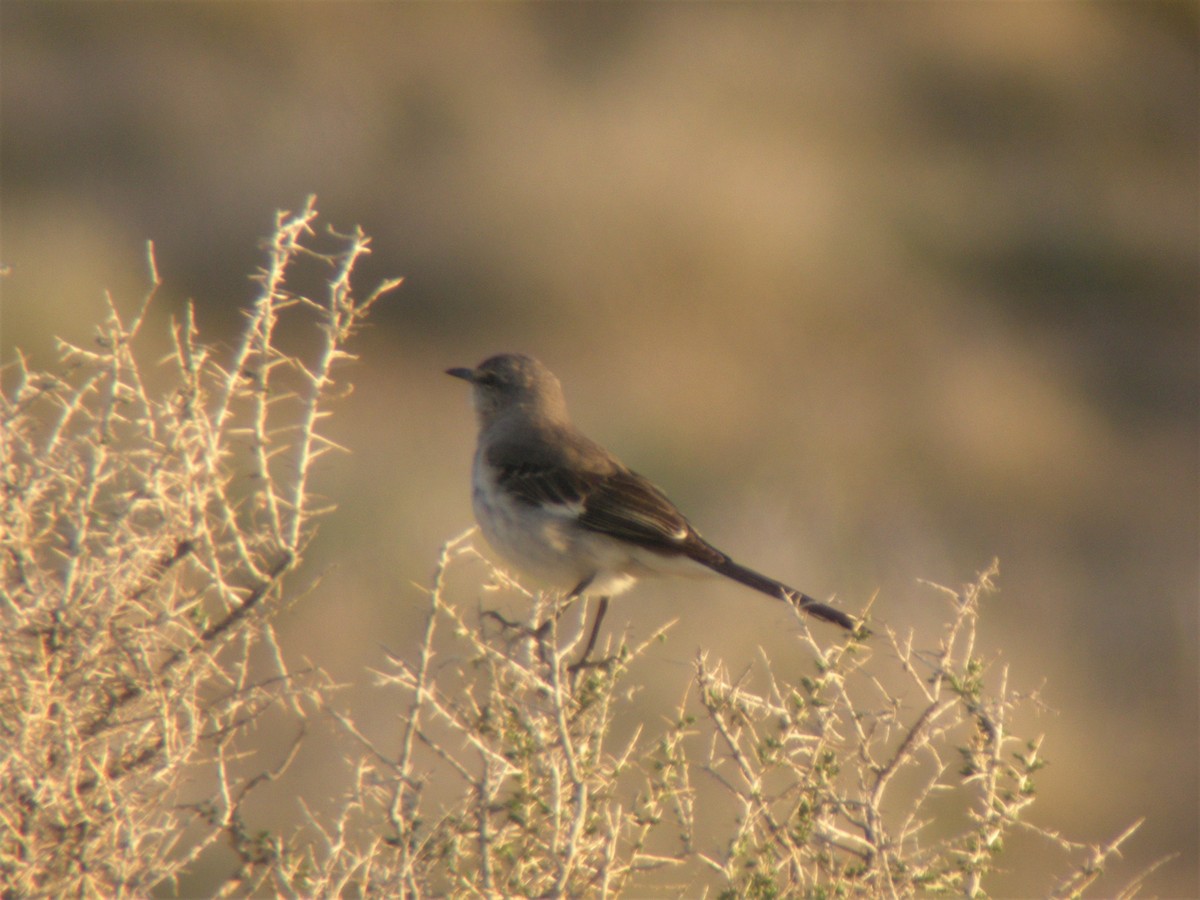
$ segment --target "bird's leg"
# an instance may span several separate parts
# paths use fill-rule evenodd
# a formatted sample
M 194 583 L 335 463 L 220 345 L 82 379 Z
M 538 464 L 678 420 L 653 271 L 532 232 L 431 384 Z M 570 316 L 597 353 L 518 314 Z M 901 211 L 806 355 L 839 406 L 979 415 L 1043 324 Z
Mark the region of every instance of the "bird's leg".
M 566 611 L 583 593 L 595 578 L 594 572 L 582 580 L 567 594 L 565 600 L 559 605 L 552 618 L 547 619 L 534 629 L 530 631 L 531 635 L 536 637 L 540 640 L 546 636 L 552 623 L 556 623 Z
M 553 616 L 547 618 L 535 628 L 530 628 L 518 622 L 511 620 L 494 610 L 486 610 L 483 615 L 496 621 L 505 629 L 516 630 L 525 636 L 536 639 L 538 643 L 538 655 L 543 662 L 550 662 L 546 649 L 546 639 L 553 624 L 557 622 L 574 601 L 579 598 L 594 579 L 594 573 L 585 578 L 570 591 L 564 602 L 560 603 Z M 602 598 L 601 602 L 602 606 L 588 643 L 584 657 L 571 668 L 571 672 L 583 665 L 595 642 L 599 627 L 599 622 L 607 608 L 607 598 Z
M 602 621 L 608 611 L 609 597 L 603 596 L 598 599 L 597 612 L 583 653 L 577 661 L 568 667 L 568 672 L 573 674 L 586 667 L 603 666 L 610 662 L 610 658 L 589 662 L 589 657 L 597 641 Z M 580 598 L 595 579 L 597 573 L 592 573 L 577 584 L 568 595 L 566 601 L 560 606 L 552 620 L 548 620 L 538 627 L 536 633 L 540 640 L 548 629 L 552 621 L 556 622 L 575 599 Z
M 569 672 L 574 673 L 585 667 L 603 666 L 611 661 L 612 657 L 590 663 L 588 659 L 596 643 L 602 621 L 606 614 L 609 602 L 609 598 L 605 596 L 599 598 L 596 616 L 582 656 L 574 663 L 567 668 Z

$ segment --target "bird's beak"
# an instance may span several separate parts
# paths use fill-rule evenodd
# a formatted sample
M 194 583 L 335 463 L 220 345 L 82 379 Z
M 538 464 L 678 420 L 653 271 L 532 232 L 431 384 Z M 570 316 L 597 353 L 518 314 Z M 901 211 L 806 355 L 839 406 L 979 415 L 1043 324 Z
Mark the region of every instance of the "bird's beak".
M 446 370 L 446 374 L 458 378 L 465 380 L 469 382 L 474 382 L 475 378 L 475 373 L 473 369 L 459 367 Z

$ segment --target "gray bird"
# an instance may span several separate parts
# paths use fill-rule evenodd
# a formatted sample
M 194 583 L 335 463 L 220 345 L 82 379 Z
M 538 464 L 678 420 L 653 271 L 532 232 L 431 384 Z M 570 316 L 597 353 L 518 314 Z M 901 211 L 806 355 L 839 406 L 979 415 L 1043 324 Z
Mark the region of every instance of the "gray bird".
M 572 425 L 559 380 L 535 358 L 517 354 L 500 354 L 487 359 L 476 368 L 451 368 L 446 373 L 470 382 L 479 429 L 472 479 L 474 513 L 484 537 L 500 557 L 519 573 L 574 598 L 585 594 L 599 598 L 597 613 L 583 656 L 571 669 L 586 665 L 611 597 L 628 589 L 640 578 L 652 575 L 691 575 L 717 573 L 777 599 L 788 601 L 807 613 L 853 632 L 860 626 L 854 618 L 780 582 L 741 565 L 706 541 L 659 488 L 627 466 Z

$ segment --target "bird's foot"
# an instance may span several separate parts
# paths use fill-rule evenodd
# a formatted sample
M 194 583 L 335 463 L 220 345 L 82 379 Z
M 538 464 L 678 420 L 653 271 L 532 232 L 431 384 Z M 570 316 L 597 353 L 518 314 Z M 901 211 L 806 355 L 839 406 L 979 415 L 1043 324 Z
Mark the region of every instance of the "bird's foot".
M 620 657 L 615 655 L 593 660 L 590 660 L 585 657 L 581 658 L 567 667 L 567 672 L 574 675 L 583 670 L 590 669 L 599 669 L 610 670 L 613 664 L 620 661 Z
M 517 632 L 521 637 L 534 639 L 537 643 L 539 659 L 545 663 L 549 662 L 549 656 L 547 648 L 547 639 L 554 620 L 548 619 L 535 628 L 531 628 L 523 623 L 509 619 L 497 611 L 493 610 L 485 610 L 481 616 L 497 621 L 503 629 Z

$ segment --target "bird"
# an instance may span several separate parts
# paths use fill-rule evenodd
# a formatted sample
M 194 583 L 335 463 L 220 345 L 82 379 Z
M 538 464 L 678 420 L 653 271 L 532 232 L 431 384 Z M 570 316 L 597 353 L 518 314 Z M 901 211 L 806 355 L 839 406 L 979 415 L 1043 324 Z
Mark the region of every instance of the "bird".
M 481 533 L 498 556 L 520 576 L 526 576 L 573 599 L 586 595 L 598 598 L 597 614 L 582 656 L 570 669 L 586 667 L 611 598 L 647 576 L 717 574 L 792 605 L 808 614 L 852 632 L 863 633 L 861 623 L 848 614 L 739 563 L 704 539 L 661 489 L 583 433 L 572 423 L 560 381 L 545 365 L 529 355 L 504 353 L 489 357 L 474 368 L 449 368 L 445 373 L 470 383 L 479 434 L 472 467 L 472 506 Z M 546 620 L 535 633 L 543 634 L 550 621 Z

